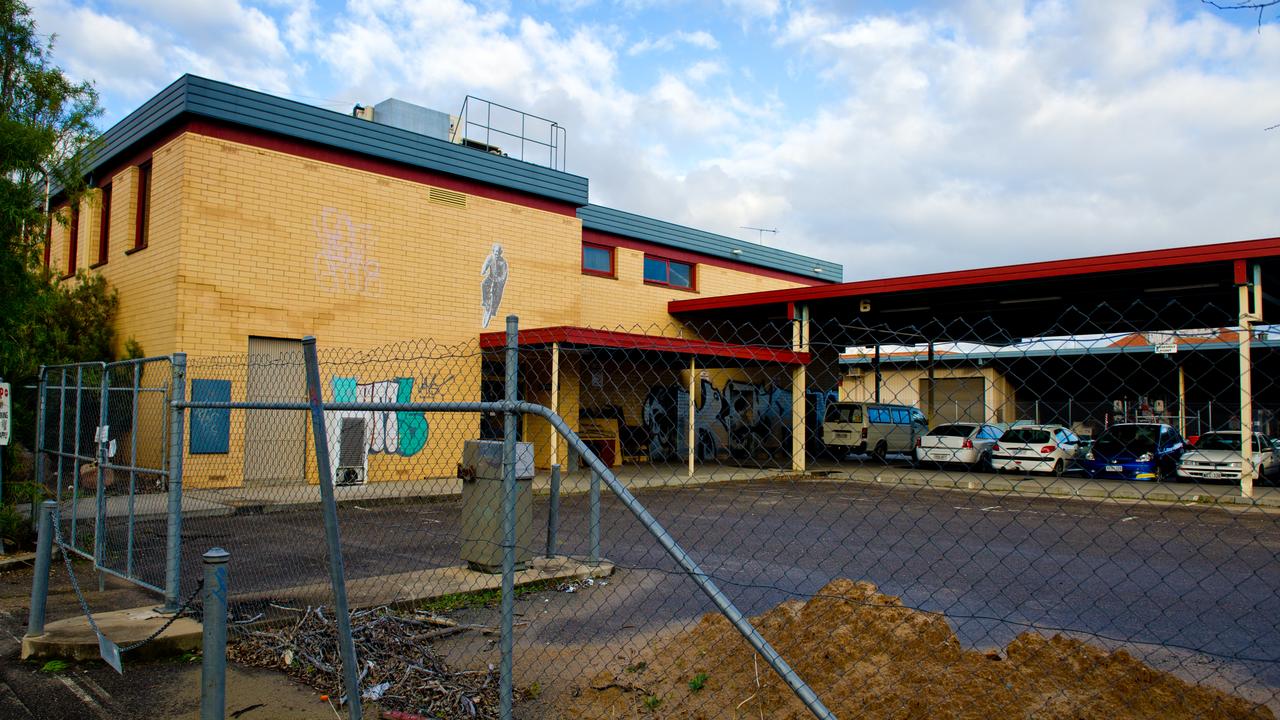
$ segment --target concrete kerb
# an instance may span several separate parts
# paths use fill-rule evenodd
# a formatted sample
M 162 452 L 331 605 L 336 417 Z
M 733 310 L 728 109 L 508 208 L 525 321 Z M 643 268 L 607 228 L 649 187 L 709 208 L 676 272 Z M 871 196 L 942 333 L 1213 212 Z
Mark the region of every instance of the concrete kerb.
M 358 579 L 347 582 L 352 611 L 383 606 L 402 608 L 440 598 L 499 589 L 502 575 L 477 572 L 462 566 L 446 567 Z M 62 658 L 82 661 L 99 659 L 98 638 L 82 614 L 47 624 L 43 635 L 22 637 L 21 660 Z M 591 565 L 562 555 L 554 558 L 534 557 L 526 569 L 516 573 L 516 589 L 542 583 L 602 578 L 612 575 L 615 566 L 606 561 Z M 121 647 L 147 638 L 171 616 L 157 612 L 153 605 L 95 614 L 94 619 L 107 637 Z M 127 654 L 127 660 L 148 660 L 169 657 L 201 649 L 203 628 L 198 621 L 183 616 L 153 641 Z M 263 594 L 262 599 L 274 600 L 284 596 L 321 604 L 331 598 L 332 589 L 326 582 L 275 590 Z M 253 595 L 234 596 L 236 603 L 260 599 Z

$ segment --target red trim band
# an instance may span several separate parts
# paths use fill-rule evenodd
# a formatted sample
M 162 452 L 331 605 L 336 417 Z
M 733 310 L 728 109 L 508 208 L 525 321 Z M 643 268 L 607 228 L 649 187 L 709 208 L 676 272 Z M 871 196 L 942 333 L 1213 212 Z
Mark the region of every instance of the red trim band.
M 552 200 L 531 194 L 500 188 L 469 180 L 305 141 L 284 137 L 231 124 L 205 119 L 192 119 L 187 125 L 187 130 L 205 136 L 306 158 L 418 183 L 434 186 L 576 218 L 577 205 Z
M 721 342 L 640 334 L 567 326 L 519 330 L 518 342 L 521 347 L 559 343 L 611 348 L 645 350 L 699 356 L 709 356 L 788 364 L 809 364 L 811 353 L 763 346 L 734 344 Z M 480 334 L 480 346 L 484 349 L 498 349 L 506 346 L 505 332 L 490 332 Z
M 667 308 L 671 314 L 870 295 L 1074 276 L 1094 276 L 1112 272 L 1150 269 L 1280 256 L 1280 237 L 1246 241 L 1135 252 L 930 274 L 836 284 L 817 287 L 789 289 L 713 297 L 670 301 Z

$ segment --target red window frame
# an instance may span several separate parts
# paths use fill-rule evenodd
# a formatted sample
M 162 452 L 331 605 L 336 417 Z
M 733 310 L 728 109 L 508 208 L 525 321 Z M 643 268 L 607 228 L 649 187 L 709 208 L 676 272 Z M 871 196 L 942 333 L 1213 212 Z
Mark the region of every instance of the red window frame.
M 101 200 L 97 256 L 96 261 L 90 265 L 91 270 L 106 264 L 109 258 L 110 224 L 112 197 L 112 183 L 107 183 L 101 187 Z
M 651 260 L 663 262 L 667 265 L 667 273 L 668 281 L 658 281 L 645 278 L 642 270 L 642 277 L 645 284 L 660 287 L 665 287 L 692 292 L 696 291 L 697 283 L 697 264 L 683 260 L 678 260 L 658 255 L 653 255 L 645 253 L 644 262 Z M 672 284 L 670 280 L 670 266 L 674 263 L 689 267 L 689 286 Z
M 616 260 L 616 248 L 611 246 L 584 241 L 582 244 L 582 250 L 580 259 L 581 263 L 581 273 L 599 277 L 616 278 L 617 269 Z M 610 260 L 610 270 L 606 272 L 589 268 L 586 265 L 586 252 L 587 248 L 592 248 L 608 251 Z
M 138 186 L 135 234 L 133 247 L 126 251 L 127 255 L 147 247 L 149 236 L 149 226 L 151 207 L 151 194 L 152 164 L 150 159 L 138 165 Z
M 46 270 L 49 268 L 51 260 L 53 218 L 52 213 L 47 213 L 46 222 L 46 233 L 44 241 L 43 254 L 43 265 Z
M 68 236 L 67 263 L 65 271 L 61 278 L 65 279 L 75 276 L 77 268 L 78 242 L 80 214 L 78 202 L 74 202 L 70 210 L 70 214 Z

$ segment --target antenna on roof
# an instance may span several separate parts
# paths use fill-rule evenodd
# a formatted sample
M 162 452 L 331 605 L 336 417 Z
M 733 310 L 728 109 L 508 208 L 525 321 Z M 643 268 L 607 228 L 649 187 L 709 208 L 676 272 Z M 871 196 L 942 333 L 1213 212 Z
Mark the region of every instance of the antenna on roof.
M 749 226 L 740 226 L 741 229 L 746 229 L 758 232 L 758 243 L 763 244 L 763 233 L 768 232 L 776 235 L 778 231 L 776 228 L 772 229 Z

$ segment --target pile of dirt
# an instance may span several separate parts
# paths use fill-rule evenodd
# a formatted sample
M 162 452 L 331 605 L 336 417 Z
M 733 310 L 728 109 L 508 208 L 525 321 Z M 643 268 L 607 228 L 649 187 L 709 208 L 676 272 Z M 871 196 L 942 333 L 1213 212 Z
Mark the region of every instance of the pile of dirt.
M 1069 638 L 1025 633 L 1014 639 L 1003 653 L 964 650 L 945 617 L 903 607 L 898 598 L 879 594 L 872 583 L 834 580 L 807 602 L 788 601 L 752 620 L 758 629 L 839 718 L 1134 718 L 1275 718 L 1270 710 L 1213 688 L 1198 686 L 1147 666 L 1122 650 L 1111 652 Z M 602 672 L 565 704 L 564 716 L 586 720 L 629 717 L 678 718 L 762 718 L 799 720 L 812 717 L 781 680 L 720 614 L 707 614 L 695 627 L 613 674 Z

